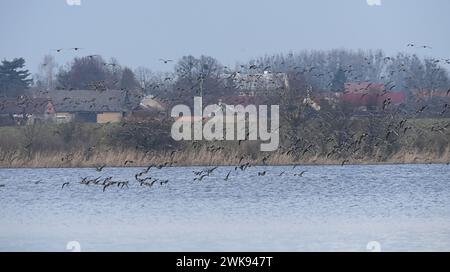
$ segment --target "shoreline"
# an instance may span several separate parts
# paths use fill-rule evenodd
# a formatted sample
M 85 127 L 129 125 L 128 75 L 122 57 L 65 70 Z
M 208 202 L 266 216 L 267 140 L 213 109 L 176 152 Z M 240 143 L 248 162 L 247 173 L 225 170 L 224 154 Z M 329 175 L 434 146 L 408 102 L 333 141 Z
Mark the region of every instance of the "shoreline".
M 281 139 L 279 149 L 273 152 L 260 152 L 260 141 L 229 141 L 221 142 L 193 141 L 175 142 L 165 132 L 160 136 L 159 127 L 153 124 L 120 126 L 111 125 L 103 126 L 93 126 L 89 124 L 74 123 L 62 125 L 52 125 L 17 127 L 0 127 L 0 168 L 91 168 L 103 166 L 110 167 L 146 167 L 150 165 L 197 166 L 233 166 L 245 164 L 254 165 L 288 166 L 297 165 L 355 165 L 448 164 L 450 160 L 450 139 L 448 134 L 435 132 L 435 127 L 444 121 L 440 119 L 416 119 L 408 121 L 413 132 L 393 137 L 392 141 L 387 141 L 384 131 L 388 130 L 383 123 L 374 125 L 365 119 L 354 119 L 347 125 L 352 127 L 343 135 L 333 135 L 333 130 L 321 131 L 319 119 L 312 119 L 303 123 L 301 128 L 295 127 L 286 132 L 286 140 Z M 372 136 L 363 141 L 362 131 L 369 131 Z
M 427 163 L 417 162 L 415 163 L 357 163 L 353 164 L 351 163 L 343 165 L 337 164 L 304 164 L 300 163 L 296 164 L 291 164 L 275 165 L 277 164 L 269 165 L 251 165 L 251 167 L 291 167 L 295 166 L 300 167 L 304 166 L 311 167 L 315 167 L 334 166 L 338 167 L 359 166 L 389 166 L 412 165 L 450 165 L 450 163 L 440 162 L 429 162 Z M 95 166 L 84 166 L 76 167 L 78 166 L 62 167 L 47 166 L 37 167 L 30 167 L 26 166 L 20 167 L 12 167 L 0 166 L 0 170 L 11 169 L 11 170 L 18 169 L 81 169 L 95 169 Z M 165 169 L 176 168 L 201 167 L 235 167 L 238 165 L 208 165 L 176 165 L 162 167 Z M 148 167 L 150 165 L 137 165 L 135 166 L 105 166 L 105 168 L 123 169 L 144 168 Z
M 51 169 L 94 168 L 101 166 L 108 168 L 136 168 L 147 167 L 151 165 L 164 165 L 164 168 L 175 167 L 207 167 L 211 166 L 228 167 L 234 167 L 248 163 L 252 166 L 275 166 L 286 167 L 298 165 L 299 166 L 357 166 L 404 165 L 422 165 L 426 164 L 435 165 L 450 165 L 450 153 L 446 152 L 440 156 L 436 154 L 404 153 L 396 154 L 386 160 L 380 161 L 369 158 L 350 159 L 352 158 L 327 159 L 320 156 L 297 160 L 292 157 L 277 153 L 272 154 L 273 158 L 268 160 L 263 164 L 259 156 L 245 160 L 240 163 L 236 156 L 225 156 L 225 154 L 218 154 L 207 156 L 199 152 L 193 154 L 189 151 L 182 151 L 179 157 L 176 156 L 172 157 L 165 153 L 155 153 L 150 155 L 137 152 L 123 151 L 117 151 L 111 152 L 95 154 L 90 159 L 86 159 L 76 154 L 74 159 L 62 161 L 61 153 L 53 154 L 37 154 L 30 159 L 25 159 L 19 156 L 11 160 L 3 159 L 0 163 L 0 169 Z M 124 162 L 130 162 L 125 165 Z

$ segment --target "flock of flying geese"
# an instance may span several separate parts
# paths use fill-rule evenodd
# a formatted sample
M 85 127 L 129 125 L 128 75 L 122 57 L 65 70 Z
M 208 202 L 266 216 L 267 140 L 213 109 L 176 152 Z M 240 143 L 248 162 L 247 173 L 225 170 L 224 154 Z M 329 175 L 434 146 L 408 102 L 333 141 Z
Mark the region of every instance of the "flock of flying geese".
M 85 48 L 76 47 L 72 47 L 74 48 L 59 48 L 50 50 L 53 52 L 60 53 L 61 53 L 65 51 L 73 51 L 77 52 L 84 49 Z M 160 58 L 159 61 L 164 62 L 162 63 L 167 64 L 174 61 L 175 60 L 170 59 L 166 59 Z M 98 57 L 101 55 L 95 54 L 91 55 L 87 55 L 86 57 L 92 59 L 96 57 Z M 104 63 L 104 65 L 116 66 L 118 64 L 110 63 Z
M 104 192 L 111 187 L 116 187 L 120 189 L 128 189 L 131 181 L 121 181 L 113 180 L 113 176 L 103 177 L 100 176 L 95 178 L 83 177 L 79 183 L 86 186 L 95 186 L 102 187 L 102 191 Z M 151 188 L 156 185 L 163 186 L 167 185 L 170 181 L 167 179 L 161 179 L 153 177 L 149 175 L 151 169 L 163 169 L 166 164 L 161 165 L 151 165 L 142 171 L 135 174 L 134 178 L 135 184 L 144 187 Z M 193 181 L 202 182 L 205 178 L 212 177 L 213 173 L 220 167 L 216 167 L 206 168 L 202 170 L 192 171 L 194 175 Z M 246 163 L 234 168 L 234 172 L 239 170 L 244 171 L 253 165 Z M 229 181 L 233 170 L 230 170 L 223 179 L 225 181 Z M 294 174 L 294 177 L 303 177 L 307 171 L 303 171 Z M 71 185 L 71 182 L 64 182 L 61 187 L 61 190 Z M 267 171 L 258 172 L 258 177 L 266 176 Z M 99 172 L 101 172 L 105 166 L 95 168 Z M 278 176 L 286 175 L 286 171 L 282 171 Z M 294 169 L 299 166 L 296 165 L 292 167 Z

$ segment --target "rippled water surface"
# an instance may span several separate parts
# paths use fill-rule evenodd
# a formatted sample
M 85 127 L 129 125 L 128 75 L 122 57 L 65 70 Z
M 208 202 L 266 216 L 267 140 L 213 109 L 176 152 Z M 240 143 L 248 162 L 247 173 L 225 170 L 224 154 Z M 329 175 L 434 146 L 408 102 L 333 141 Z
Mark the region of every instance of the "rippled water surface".
M 230 167 L 221 167 L 200 182 L 194 180 L 193 171 L 200 171 L 201 167 L 164 168 L 160 170 L 150 170 L 149 176 L 170 181 L 164 185 L 157 183 L 152 187 L 140 186 L 134 177 L 143 168 L 111 168 L 98 172 L 94 169 L 0 169 L 0 251 L 65 251 L 68 241 L 79 241 L 82 251 L 333 251 L 366 251 L 367 242 L 377 241 L 383 251 L 450 251 L 450 165 L 388 165 L 383 166 L 300 166 L 294 169 L 290 167 L 252 167 L 245 171 L 236 171 Z M 118 181 L 130 181 L 129 188 L 110 187 L 103 192 L 102 186 L 79 184 L 83 177 L 95 178 L 100 176 Z M 229 180 L 223 180 L 231 169 Z M 306 171 L 302 177 L 294 175 Z M 265 170 L 266 176 L 257 176 Z

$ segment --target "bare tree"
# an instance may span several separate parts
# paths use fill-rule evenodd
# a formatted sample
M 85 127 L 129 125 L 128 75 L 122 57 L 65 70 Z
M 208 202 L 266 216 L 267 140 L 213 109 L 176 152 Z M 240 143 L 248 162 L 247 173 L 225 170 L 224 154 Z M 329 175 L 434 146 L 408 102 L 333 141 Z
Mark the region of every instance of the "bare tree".
M 57 66 L 57 64 L 53 55 L 45 55 L 43 60 L 41 64 L 39 65 L 38 74 L 35 75 L 35 79 L 36 81 L 35 83 L 38 87 L 48 91 L 54 89 L 55 85 L 55 74 Z

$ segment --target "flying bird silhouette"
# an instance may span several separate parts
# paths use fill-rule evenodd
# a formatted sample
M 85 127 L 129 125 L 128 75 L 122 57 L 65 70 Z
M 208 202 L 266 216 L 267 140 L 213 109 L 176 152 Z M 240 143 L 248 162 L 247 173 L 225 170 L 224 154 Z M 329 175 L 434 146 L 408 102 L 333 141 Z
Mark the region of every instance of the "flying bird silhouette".
M 158 59 L 165 64 L 168 64 L 169 62 L 173 62 L 173 60 L 169 59 Z
M 230 180 L 229 179 L 229 177 L 232 171 L 229 171 L 225 178 L 223 179 L 226 181 Z
M 302 171 L 301 173 L 295 174 L 293 175 L 296 176 L 303 177 L 303 175 L 308 171 Z
M 97 167 L 96 166 L 96 171 L 99 172 L 101 172 L 104 168 L 105 166 L 106 168 L 106 165 L 102 165 Z

